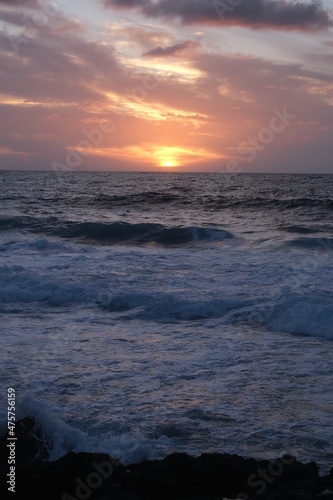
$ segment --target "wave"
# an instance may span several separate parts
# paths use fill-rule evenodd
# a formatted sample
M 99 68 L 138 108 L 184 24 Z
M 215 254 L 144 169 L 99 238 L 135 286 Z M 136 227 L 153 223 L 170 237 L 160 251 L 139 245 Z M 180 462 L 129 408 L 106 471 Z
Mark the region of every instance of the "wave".
M 305 197 L 293 198 L 282 198 L 272 197 L 272 195 L 247 197 L 242 194 L 240 198 L 238 195 L 231 196 L 226 192 L 215 194 L 208 194 L 202 195 L 196 192 L 194 197 L 193 190 L 187 188 L 175 187 L 161 191 L 147 191 L 128 193 L 123 195 L 113 194 L 100 194 L 89 200 L 90 206 L 103 208 L 132 207 L 147 209 L 151 206 L 158 207 L 163 205 L 180 207 L 189 206 L 196 207 L 202 209 L 231 209 L 240 207 L 250 209 L 275 209 L 280 211 L 284 210 L 311 209 L 319 210 L 320 209 L 329 211 L 333 210 L 333 200 L 330 198 L 322 198 L 322 199 Z M 85 198 L 78 197 L 77 201 L 79 206 L 88 201 Z
M 0 231 L 9 230 L 16 230 L 31 227 L 36 224 L 36 219 L 33 218 L 28 216 L 6 217 L 1 216 L 0 221 Z
M 92 204 L 106 208 L 110 208 L 119 206 L 148 205 L 153 205 L 173 203 L 181 203 L 184 201 L 180 195 L 171 190 L 169 191 L 149 191 L 123 195 L 113 195 L 101 194 L 97 196 L 92 200 Z
M 258 298 L 239 295 L 239 291 L 221 291 L 217 297 L 204 300 L 200 297 L 185 295 L 179 292 L 169 293 L 157 289 L 140 289 L 139 285 L 133 290 L 120 289 L 116 286 L 111 287 L 108 281 L 93 280 L 81 277 L 67 279 L 62 274 L 58 276 L 59 266 L 55 267 L 56 275 L 52 274 L 38 276 L 20 266 L 0 266 L 0 311 L 16 311 L 33 303 L 34 310 L 37 303 L 42 307 L 58 308 L 63 307 L 89 308 L 97 321 L 104 320 L 104 315 L 110 314 L 112 319 L 128 321 L 137 319 L 147 321 L 175 323 L 186 321 L 198 321 L 210 329 L 221 324 L 238 324 L 263 325 L 265 329 L 298 335 L 309 335 L 333 340 L 333 297 L 332 293 L 318 289 L 306 293 L 296 292 L 289 288 L 282 291 L 277 290 L 271 300 L 262 295 Z
M 270 327 L 277 331 L 299 335 L 305 335 L 325 338 L 333 340 L 333 297 L 329 293 L 317 292 L 316 295 L 304 295 L 300 296 L 291 293 L 281 297 L 279 302 L 275 305 L 268 323 Z
M 271 330 L 298 335 L 304 335 L 333 339 L 333 298 L 329 293 L 317 292 L 316 296 L 310 295 L 301 295 L 287 290 L 273 300 L 269 301 L 262 299 L 218 299 L 203 301 L 193 301 L 183 300 L 173 296 L 163 295 L 159 297 L 132 293 L 116 294 L 101 302 L 100 306 L 105 310 L 112 313 L 121 313 L 123 319 L 132 319 L 137 318 L 158 321 L 205 321 L 206 326 L 216 326 L 220 322 L 229 324 L 244 323 L 263 325 Z
M 232 198 L 224 195 L 220 195 L 216 196 L 207 196 L 202 199 L 198 198 L 201 206 L 213 209 L 236 208 L 240 207 L 243 209 L 262 209 L 266 210 L 275 209 L 279 211 L 288 210 L 304 209 L 329 210 L 327 211 L 333 210 L 333 200 L 329 198 L 325 199 L 300 198 L 286 199 L 280 199 L 269 197 L 258 196 L 249 198 L 245 197 L 240 199 L 236 197 Z
M 139 206 L 143 208 L 149 208 L 150 205 L 156 206 L 161 205 L 175 205 L 180 207 L 189 205 L 204 209 L 231 209 L 239 207 L 249 209 L 270 209 L 283 210 L 312 209 L 333 210 L 333 200 L 329 198 L 320 199 L 303 197 L 297 198 L 289 198 L 283 199 L 270 196 L 240 197 L 231 196 L 227 193 L 212 195 L 206 195 L 202 196 L 198 193 L 194 198 L 192 190 L 184 191 L 179 191 L 179 189 L 171 189 L 163 191 L 149 191 L 123 195 L 107 195 L 103 194 L 95 197 L 91 202 L 92 206 L 98 206 L 106 208 Z
M 312 237 L 298 237 L 284 242 L 285 246 L 297 248 L 307 250 L 313 250 L 329 252 L 333 252 L 333 238 L 325 237 L 320 237 L 316 238 Z
M 133 244 L 137 245 L 154 244 L 165 246 L 180 245 L 203 242 L 221 241 L 232 238 L 232 234 L 224 230 L 192 226 L 188 227 L 167 227 L 161 224 L 147 223 L 142 223 L 132 224 L 120 222 L 109 223 L 98 223 L 94 222 L 78 223 L 70 222 L 52 230 L 51 234 L 65 238 L 78 238 L 96 242 L 103 242 L 109 244 Z
M 250 301 L 245 301 L 222 299 L 217 299 L 205 301 L 192 301 L 181 299 L 179 297 L 163 294 L 156 298 L 156 295 L 147 295 L 131 293 L 123 293 L 121 294 L 116 294 L 105 301 L 101 301 L 100 306 L 107 311 L 114 313 L 122 313 L 127 312 L 127 318 L 139 318 L 151 320 L 166 321 L 192 320 L 192 321 L 223 317 L 228 312 L 248 305 Z
M 279 225 L 278 224 L 277 229 L 290 233 L 303 234 L 310 234 L 315 232 L 319 232 L 325 229 L 320 229 L 316 226 L 307 227 L 305 226 L 294 225 L 290 224 L 291 225 Z
M 233 323 L 239 321 L 256 325 L 261 325 L 273 331 L 285 333 L 300 336 L 311 336 L 333 340 L 333 295 L 327 292 L 318 291 L 313 294 L 298 294 L 290 290 L 286 290 L 270 301 L 260 300 L 253 302 L 250 307 L 246 307 L 235 311 L 227 315 L 229 321 Z
M 168 227 L 161 224 L 153 223 L 139 223 L 133 224 L 122 222 L 103 223 L 97 222 L 77 222 L 69 221 L 61 222 L 55 217 L 44 220 L 27 217 L 17 217 L 11 218 L 0 218 L 0 230 L 25 230 L 32 233 L 42 233 L 53 236 L 69 239 L 76 239 L 85 240 L 91 242 L 102 243 L 111 245 L 116 244 L 130 244 L 137 245 L 154 244 L 164 246 L 177 246 L 195 243 L 206 242 L 217 242 L 232 238 L 233 234 L 222 229 L 193 226 L 184 227 L 180 226 Z
M 91 299 L 91 293 L 88 287 L 81 284 L 76 284 L 52 277 L 38 277 L 31 273 L 27 272 L 20 266 L 0 266 L 0 304 L 21 304 L 38 303 L 50 306 L 56 307 L 78 303 L 87 302 Z

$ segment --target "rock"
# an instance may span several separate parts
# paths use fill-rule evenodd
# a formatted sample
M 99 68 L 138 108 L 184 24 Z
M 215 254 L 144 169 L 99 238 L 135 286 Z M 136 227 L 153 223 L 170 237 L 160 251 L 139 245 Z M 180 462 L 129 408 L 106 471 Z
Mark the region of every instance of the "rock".
M 18 421 L 15 426 L 16 448 L 16 460 L 24 464 L 47 460 L 49 456 L 48 448 L 49 449 L 51 445 L 47 440 L 40 427 L 33 418 L 27 417 L 22 420 Z M 7 463 L 7 435 L 0 440 L 0 461 L 4 458 Z
M 253 500 L 333 500 L 333 469 L 328 476 L 320 477 L 316 463 L 303 464 L 289 456 L 281 457 L 273 462 L 243 458 L 236 455 L 218 454 L 203 454 L 199 457 L 193 457 L 182 453 L 172 454 L 163 460 L 145 461 L 125 467 L 107 455 L 95 453 L 70 453 L 55 462 L 48 461 L 48 451 L 50 443 L 46 443 L 41 429 L 33 419 L 26 418 L 16 424 L 16 434 L 17 440 L 15 472 L 16 486 L 15 497 L 9 491 L 5 480 L 1 482 L 1 498 L 14 498 L 18 500 L 29 498 L 51 500 L 157 500 L 218 500 L 223 498 Z M 8 471 L 8 460 L 7 434 L 0 441 L 0 466 L 1 478 L 5 478 Z

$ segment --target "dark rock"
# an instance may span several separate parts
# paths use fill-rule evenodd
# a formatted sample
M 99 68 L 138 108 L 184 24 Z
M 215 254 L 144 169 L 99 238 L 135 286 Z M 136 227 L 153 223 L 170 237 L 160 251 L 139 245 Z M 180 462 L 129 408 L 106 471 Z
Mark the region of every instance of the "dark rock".
M 17 449 L 17 460 L 15 465 L 16 487 L 15 496 L 9 492 L 5 479 L 8 472 L 8 459 L 7 435 L 0 440 L 1 498 L 60 500 L 111 500 L 217 500 L 225 498 L 235 499 L 270 500 L 333 500 L 333 470 L 326 477 L 320 477 L 316 463 L 302 464 L 290 456 L 281 457 L 275 461 L 247 459 L 235 455 L 219 454 L 203 454 L 199 457 L 192 457 L 186 454 L 172 454 L 163 460 L 145 461 L 125 467 L 105 454 L 70 452 L 59 460 L 52 462 L 47 461 L 50 442 L 46 442 L 41 429 L 33 419 L 27 418 L 16 424 Z
M 49 457 L 49 449 L 51 445 L 43 433 L 41 428 L 33 418 L 27 417 L 22 420 L 18 421 L 15 426 L 16 448 L 16 460 L 22 463 L 26 464 L 34 462 L 43 461 L 47 460 Z M 7 463 L 7 435 L 0 440 L 0 461 L 5 457 Z

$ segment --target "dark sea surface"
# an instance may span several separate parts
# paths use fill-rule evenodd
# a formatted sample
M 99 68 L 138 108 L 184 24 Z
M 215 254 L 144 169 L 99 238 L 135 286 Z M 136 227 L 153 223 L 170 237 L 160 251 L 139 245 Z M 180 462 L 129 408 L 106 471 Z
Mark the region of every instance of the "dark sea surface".
M 69 451 L 104 451 L 126 463 L 162 457 L 176 450 L 196 455 L 202 452 L 229 452 L 270 459 L 288 452 L 303 461 L 314 460 L 326 471 L 333 463 L 333 175 L 299 175 L 147 173 L 102 173 L 4 172 L 0 172 L 0 331 L 1 373 L 3 395 L 10 386 L 17 390 L 18 418 L 31 413 L 42 423 L 54 460 Z

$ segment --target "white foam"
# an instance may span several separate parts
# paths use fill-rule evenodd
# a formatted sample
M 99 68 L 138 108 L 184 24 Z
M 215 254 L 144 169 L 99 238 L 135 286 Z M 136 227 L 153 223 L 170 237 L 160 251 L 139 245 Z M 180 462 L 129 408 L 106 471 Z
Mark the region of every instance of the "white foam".
M 35 398 L 30 392 L 27 392 L 18 399 L 18 403 L 16 416 L 18 420 L 22 419 L 27 416 L 33 417 L 42 429 L 45 443 L 49 452 L 49 459 L 53 461 L 60 458 L 70 451 L 78 452 L 104 453 L 108 454 L 114 458 L 119 460 L 125 465 L 139 462 L 145 459 L 154 459 L 161 456 L 161 449 L 172 448 L 171 440 L 165 436 L 161 436 L 157 439 L 153 440 L 138 432 L 132 434 L 124 433 L 117 435 L 111 431 L 107 431 L 97 436 L 93 436 L 86 432 L 75 428 L 67 424 L 52 413 L 46 403 Z M 6 432 L 6 421 L 1 421 L 0 426 L 1 436 Z
M 86 300 L 89 296 L 89 290 L 80 284 L 65 282 L 54 273 L 46 275 L 42 272 L 38 275 L 36 271 L 26 271 L 22 266 L 0 266 L 0 303 L 28 303 L 37 302 L 46 303 L 52 306 L 56 306 L 68 304 L 79 301 Z

